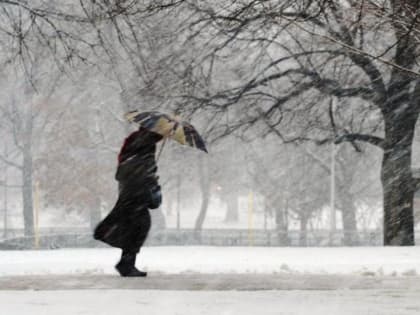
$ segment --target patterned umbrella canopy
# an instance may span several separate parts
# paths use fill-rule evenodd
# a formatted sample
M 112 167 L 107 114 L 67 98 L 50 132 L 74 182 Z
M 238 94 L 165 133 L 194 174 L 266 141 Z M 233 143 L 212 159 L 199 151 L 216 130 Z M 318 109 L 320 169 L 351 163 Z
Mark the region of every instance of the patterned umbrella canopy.
M 197 148 L 207 153 L 207 151 L 204 140 L 196 130 L 194 126 L 178 117 L 156 111 L 139 112 L 138 109 L 125 114 L 125 118 L 130 122 L 136 123 L 148 130 L 159 134 L 166 138 L 170 138 L 182 144 Z

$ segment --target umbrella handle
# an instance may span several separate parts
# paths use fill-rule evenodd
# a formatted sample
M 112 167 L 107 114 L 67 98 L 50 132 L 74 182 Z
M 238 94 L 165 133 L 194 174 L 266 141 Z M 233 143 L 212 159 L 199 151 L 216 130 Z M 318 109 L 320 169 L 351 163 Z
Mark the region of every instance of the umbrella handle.
M 167 137 L 164 137 L 164 139 L 159 151 L 156 159 L 156 163 L 157 163 L 160 157 L 162 152 L 167 140 Z

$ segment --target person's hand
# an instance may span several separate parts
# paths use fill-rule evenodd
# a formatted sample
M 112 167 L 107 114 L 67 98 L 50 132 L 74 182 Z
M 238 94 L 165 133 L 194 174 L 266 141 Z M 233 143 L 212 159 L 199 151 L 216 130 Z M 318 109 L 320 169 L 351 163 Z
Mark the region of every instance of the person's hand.
M 155 186 L 149 190 L 150 195 L 149 202 L 149 207 L 150 209 L 154 209 L 158 208 L 161 204 L 162 202 L 162 198 L 161 189 L 160 185 L 157 185 Z

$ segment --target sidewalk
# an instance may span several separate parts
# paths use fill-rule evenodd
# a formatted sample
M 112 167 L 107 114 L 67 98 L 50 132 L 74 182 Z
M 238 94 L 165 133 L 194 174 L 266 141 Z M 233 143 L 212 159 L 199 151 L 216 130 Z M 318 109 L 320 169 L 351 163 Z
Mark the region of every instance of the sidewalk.
M 138 258 L 137 267 L 153 273 L 171 274 L 190 273 L 219 274 L 296 274 L 341 275 L 392 276 L 411 276 L 420 275 L 420 247 L 359 247 L 345 248 L 341 247 L 327 248 L 240 247 L 217 247 L 195 246 L 173 247 L 165 246 L 163 247 L 147 247 L 143 248 Z M 0 276 L 70 274 L 115 275 L 114 265 L 119 260 L 120 250 L 110 248 L 108 249 L 67 249 L 28 251 L 0 251 Z

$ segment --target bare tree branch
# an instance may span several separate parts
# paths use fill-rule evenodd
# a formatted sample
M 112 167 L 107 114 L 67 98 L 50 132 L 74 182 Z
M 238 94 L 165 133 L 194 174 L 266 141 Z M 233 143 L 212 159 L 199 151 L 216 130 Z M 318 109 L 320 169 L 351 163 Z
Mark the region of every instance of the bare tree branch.
M 361 141 L 366 142 L 379 147 L 383 149 L 384 147 L 384 139 L 379 137 L 370 135 L 362 134 L 358 134 L 352 133 L 354 134 L 347 134 L 340 136 L 336 139 L 334 143 L 337 144 L 348 141 L 350 142 L 355 141 Z

